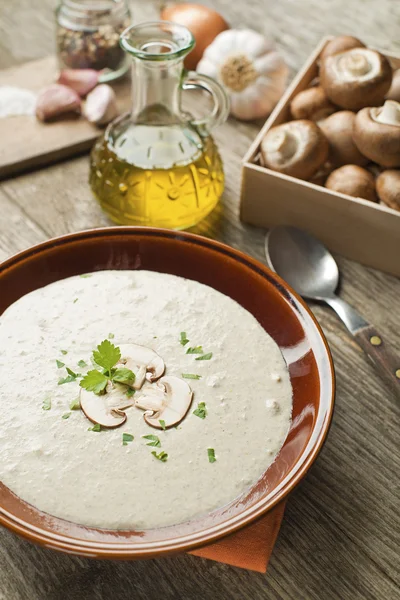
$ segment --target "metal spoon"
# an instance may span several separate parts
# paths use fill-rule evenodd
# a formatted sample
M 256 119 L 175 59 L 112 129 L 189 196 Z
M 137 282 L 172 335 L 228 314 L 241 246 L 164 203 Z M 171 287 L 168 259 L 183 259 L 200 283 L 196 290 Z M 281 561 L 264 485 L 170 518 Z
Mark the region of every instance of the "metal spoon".
M 266 257 L 269 267 L 278 273 L 284 279 L 302 296 L 306 298 L 325 302 L 336 312 L 358 343 L 374 363 L 382 378 L 393 386 L 400 397 L 400 358 L 395 356 L 385 344 L 383 336 L 350 305 L 335 294 L 339 281 L 339 272 L 337 264 L 333 257 L 329 252 L 319 241 L 309 234 L 294 227 L 280 226 L 270 230 L 266 235 L 265 244 Z

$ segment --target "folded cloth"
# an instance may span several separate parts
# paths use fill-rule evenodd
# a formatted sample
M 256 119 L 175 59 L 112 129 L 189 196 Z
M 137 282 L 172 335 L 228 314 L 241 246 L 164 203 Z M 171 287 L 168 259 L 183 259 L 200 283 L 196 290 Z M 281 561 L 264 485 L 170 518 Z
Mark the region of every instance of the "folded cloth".
M 285 509 L 286 500 L 284 500 L 270 511 L 264 516 L 251 525 L 242 529 L 235 533 L 224 538 L 220 541 L 189 552 L 190 554 L 228 564 L 234 566 L 265 573 L 271 555 L 278 535 Z

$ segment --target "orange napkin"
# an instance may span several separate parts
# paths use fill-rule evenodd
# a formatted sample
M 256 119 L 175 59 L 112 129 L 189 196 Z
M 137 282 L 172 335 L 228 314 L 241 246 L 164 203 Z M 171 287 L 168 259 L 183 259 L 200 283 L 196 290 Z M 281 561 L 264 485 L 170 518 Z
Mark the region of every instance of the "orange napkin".
M 268 563 L 274 547 L 281 524 L 286 504 L 286 500 L 284 500 L 270 511 L 263 517 L 251 525 L 231 535 L 224 538 L 220 541 L 190 552 L 190 554 L 213 560 L 235 566 L 264 573 L 266 572 Z

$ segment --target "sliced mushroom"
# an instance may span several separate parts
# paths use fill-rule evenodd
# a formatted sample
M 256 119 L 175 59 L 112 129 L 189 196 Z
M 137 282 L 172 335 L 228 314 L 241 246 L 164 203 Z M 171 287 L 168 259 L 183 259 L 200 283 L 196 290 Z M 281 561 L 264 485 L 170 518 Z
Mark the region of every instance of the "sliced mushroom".
M 290 105 L 291 114 L 294 119 L 309 119 L 313 121 L 318 121 L 327 117 L 336 111 L 336 107 L 330 102 L 321 86 L 314 86 L 300 92 L 294 97 Z
M 360 47 L 355 48 L 329 56 L 321 61 L 320 72 L 321 84 L 328 98 L 335 104 L 345 109 L 358 110 L 367 106 L 377 106 L 382 104 L 392 82 L 392 69 L 387 57 L 374 50 Z
M 165 365 L 163 359 L 153 350 L 147 347 L 135 344 L 120 344 L 121 358 L 116 367 L 125 367 L 133 371 L 135 375 L 135 381 L 130 387 L 136 390 L 140 390 L 146 378 L 150 382 L 154 382 L 162 376 L 165 370 Z
M 366 47 L 358 38 L 352 36 L 342 35 L 343 36 L 338 36 L 328 42 L 321 53 L 320 58 L 324 59 L 329 56 L 330 56 L 358 47 Z
M 394 100 L 398 102 L 400 102 L 400 68 L 399 68 L 393 72 L 392 84 L 386 96 L 386 99 Z
M 400 103 L 390 100 L 386 100 L 384 106 L 379 108 L 365 108 L 359 112 L 356 116 L 353 132 L 353 139 L 360 152 L 368 158 L 382 166 L 390 168 L 395 167 L 400 167 Z
M 265 165 L 273 170 L 302 179 L 308 179 L 314 175 L 326 161 L 328 157 L 329 147 L 327 140 L 321 130 L 314 122 L 306 120 L 296 120 L 272 127 L 261 142 L 261 151 Z
M 330 149 L 329 158 L 335 166 L 339 166 L 347 164 L 365 165 L 369 160 L 361 154 L 353 140 L 352 132 L 356 116 L 352 111 L 340 111 L 331 115 L 318 123 L 329 143 Z
M 382 171 L 376 181 L 377 192 L 382 205 L 384 204 L 395 210 L 400 211 L 400 170 L 393 170 Z
M 80 401 L 81 409 L 89 420 L 104 427 L 111 428 L 115 428 L 125 423 L 127 417 L 124 410 L 134 405 L 134 400 L 127 397 L 125 393 L 126 389 L 126 385 L 114 384 L 109 380 L 104 394 L 98 395 L 83 388 L 80 391 Z
M 356 165 L 345 165 L 333 171 L 329 176 L 325 184 L 325 187 L 334 191 L 348 195 L 353 197 L 362 198 L 373 202 L 377 202 L 377 198 L 375 190 L 375 180 L 372 174 L 368 171 Z
M 193 393 L 187 382 L 175 376 L 165 376 L 155 385 L 145 387 L 141 395 L 135 399 L 135 407 L 145 410 L 144 417 L 147 424 L 158 429 L 168 428 L 176 425 L 181 422 L 186 415 L 190 407 L 192 401 Z M 164 427 L 160 424 L 160 420 L 164 421 Z

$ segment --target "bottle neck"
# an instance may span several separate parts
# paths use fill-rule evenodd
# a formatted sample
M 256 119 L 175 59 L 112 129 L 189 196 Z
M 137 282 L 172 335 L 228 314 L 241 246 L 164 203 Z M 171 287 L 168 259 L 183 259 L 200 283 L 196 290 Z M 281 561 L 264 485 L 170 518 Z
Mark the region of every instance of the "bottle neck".
M 161 62 L 147 61 L 133 56 L 132 75 L 132 108 L 131 117 L 134 122 L 141 123 L 163 125 L 168 125 L 180 122 L 180 102 L 181 82 L 183 67 L 181 59 L 177 60 Z

